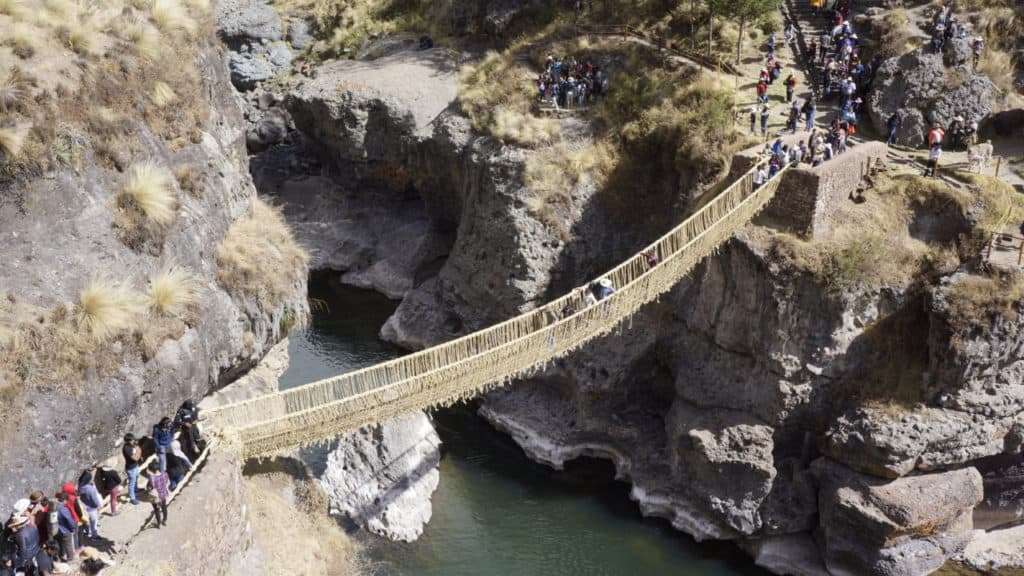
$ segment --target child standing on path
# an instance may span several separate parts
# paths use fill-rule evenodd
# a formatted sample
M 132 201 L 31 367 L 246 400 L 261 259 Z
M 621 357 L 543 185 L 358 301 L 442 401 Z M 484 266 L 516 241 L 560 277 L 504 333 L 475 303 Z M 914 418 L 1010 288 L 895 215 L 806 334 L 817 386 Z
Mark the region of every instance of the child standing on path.
M 161 470 L 158 462 L 151 462 L 148 467 L 148 483 L 147 490 L 151 493 L 153 510 L 156 522 L 156 527 L 166 526 L 168 511 L 167 503 L 170 493 L 169 487 L 170 481 L 169 477 L 166 472 Z

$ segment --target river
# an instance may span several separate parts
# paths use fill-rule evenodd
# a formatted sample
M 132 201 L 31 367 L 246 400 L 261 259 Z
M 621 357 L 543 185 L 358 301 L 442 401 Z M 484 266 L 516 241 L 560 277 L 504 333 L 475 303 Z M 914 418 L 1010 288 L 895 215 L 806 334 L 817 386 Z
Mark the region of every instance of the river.
M 510 439 L 492 429 L 464 405 L 432 414 L 444 447 L 439 487 L 433 497 L 433 518 L 415 544 L 393 543 L 360 534 L 367 576 L 563 576 L 674 575 L 713 576 L 766 574 L 738 549 L 727 543 L 697 543 L 662 520 L 641 518 L 637 506 L 628 499 L 628 485 L 614 480 L 611 464 L 596 460 L 580 460 L 560 473 L 530 461 Z M 290 341 L 291 365 L 280 381 L 283 389 L 392 358 L 402 351 L 376 338 L 380 327 L 397 304 L 373 292 L 342 286 L 328 275 L 318 274 L 310 280 L 310 296 L 316 305 L 310 328 L 293 334 Z M 302 456 L 316 473 L 323 470 L 325 450 L 306 450 Z

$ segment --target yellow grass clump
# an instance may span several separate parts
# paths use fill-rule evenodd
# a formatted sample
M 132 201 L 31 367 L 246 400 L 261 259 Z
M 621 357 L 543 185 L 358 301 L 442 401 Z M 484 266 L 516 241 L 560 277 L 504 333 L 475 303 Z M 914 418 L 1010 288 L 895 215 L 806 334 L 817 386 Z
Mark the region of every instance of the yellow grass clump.
M 130 204 L 140 212 L 147 222 L 156 227 L 166 227 L 173 223 L 177 217 L 178 201 L 176 193 L 172 185 L 170 174 L 163 168 L 151 161 L 145 161 L 134 165 L 130 170 L 127 182 L 121 193 L 120 198 L 122 205 L 126 203 Z
M 279 209 L 274 208 L 257 199 L 252 214 L 233 223 L 218 247 L 216 257 L 218 265 L 217 278 L 221 285 L 230 293 L 254 297 L 273 306 L 295 292 L 297 282 L 307 274 L 308 254 L 295 240 Z
M 146 296 L 149 309 L 158 314 L 176 317 L 180 317 L 186 314 L 199 300 L 199 286 L 198 277 L 193 273 L 182 267 L 171 265 L 162 268 L 150 277 Z
M 171 87 L 165 82 L 159 81 L 156 82 L 150 95 L 150 99 L 153 104 L 159 108 L 162 108 L 170 104 L 176 100 L 176 95 Z
M 5 113 L 11 110 L 24 97 L 24 90 L 20 70 L 17 68 L 11 68 L 7 70 L 0 69 L 0 113 Z
M 126 29 L 126 38 L 131 45 L 133 51 L 139 56 L 148 60 L 152 60 L 159 56 L 161 47 L 161 39 L 159 31 L 147 21 L 139 19 L 135 19 L 130 23 Z
M 168 32 L 175 32 L 179 31 L 191 34 L 196 31 L 196 23 L 189 14 L 185 6 L 177 0 L 153 0 L 151 7 L 151 16 L 154 22 L 161 31 Z
M 8 127 L 0 128 L 0 160 L 10 160 L 18 158 L 22 151 L 32 126 L 24 124 Z
M 49 35 L 46 31 L 28 22 L 19 21 L 14 23 L 9 29 L 5 35 L 5 43 L 13 48 L 14 53 L 21 58 L 30 58 L 39 48 Z
M 104 278 L 97 278 L 90 282 L 80 293 L 76 313 L 76 317 L 79 327 L 101 341 L 109 340 L 135 327 L 144 309 L 142 298 L 125 283 L 120 283 Z
M 950 323 L 955 327 L 978 326 L 987 327 L 994 317 L 1000 316 L 1012 321 L 1017 319 L 1024 300 L 1024 283 L 1019 273 L 1002 276 L 965 275 L 957 279 L 946 292 Z

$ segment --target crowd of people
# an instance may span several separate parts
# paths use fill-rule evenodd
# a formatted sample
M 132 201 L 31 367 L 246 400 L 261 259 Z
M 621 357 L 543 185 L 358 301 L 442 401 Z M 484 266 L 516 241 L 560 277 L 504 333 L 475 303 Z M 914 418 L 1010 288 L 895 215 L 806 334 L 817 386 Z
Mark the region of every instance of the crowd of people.
M 559 57 L 548 55 L 545 60 L 544 70 L 536 80 L 536 86 L 541 100 L 548 103 L 556 109 L 563 108 L 583 108 L 607 93 L 609 85 L 608 75 L 598 66 L 594 65 L 591 60 L 579 60 L 574 57 Z
M 109 564 L 92 545 L 101 545 L 106 541 L 100 534 L 101 510 L 109 503 L 108 517 L 118 516 L 122 489 L 127 484 L 125 497 L 132 506 L 141 504 L 140 497 L 152 505 L 151 519 L 157 528 L 167 524 L 167 500 L 205 447 L 198 426 L 199 411 L 194 401 L 188 400 L 181 405 L 174 418 L 165 417 L 154 426 L 150 437 L 138 438 L 133 434 L 125 434 L 122 451 L 125 476 L 116 469 L 105 465 L 93 466 L 83 471 L 75 482 L 64 483 L 52 498 L 40 489 L 33 492 L 28 497 L 17 501 L 0 534 L 0 576 L 45 576 L 68 573 L 68 564 L 78 557 L 81 572 L 96 574 Z M 138 482 L 141 475 L 146 481 L 145 490 L 140 492 Z M 142 470 L 144 462 L 150 453 L 156 457 Z

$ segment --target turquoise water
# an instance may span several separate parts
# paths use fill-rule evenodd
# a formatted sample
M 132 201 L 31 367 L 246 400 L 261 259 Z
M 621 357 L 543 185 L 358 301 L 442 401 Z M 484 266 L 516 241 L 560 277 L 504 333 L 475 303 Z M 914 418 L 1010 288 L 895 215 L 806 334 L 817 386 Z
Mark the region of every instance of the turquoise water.
M 469 406 L 440 411 L 433 416 L 444 446 L 439 487 L 433 496 L 433 517 L 418 542 L 406 544 L 359 536 L 365 544 L 364 573 L 371 576 L 575 576 L 740 575 L 765 574 L 734 546 L 724 543 L 697 543 L 660 520 L 642 518 L 635 503 L 628 499 L 628 485 L 614 481 L 610 463 L 588 459 L 571 463 L 563 473 L 530 462 L 514 443 L 476 417 Z M 316 313 L 309 329 L 291 338 L 291 368 L 283 375 L 282 386 L 291 386 L 393 357 L 401 351 L 376 339 L 377 331 L 396 305 L 376 294 L 341 286 L 322 276 L 311 281 L 310 296 L 327 304 Z M 325 451 L 308 451 L 302 456 L 316 472 L 322 469 Z

